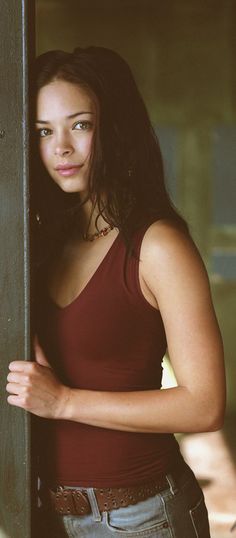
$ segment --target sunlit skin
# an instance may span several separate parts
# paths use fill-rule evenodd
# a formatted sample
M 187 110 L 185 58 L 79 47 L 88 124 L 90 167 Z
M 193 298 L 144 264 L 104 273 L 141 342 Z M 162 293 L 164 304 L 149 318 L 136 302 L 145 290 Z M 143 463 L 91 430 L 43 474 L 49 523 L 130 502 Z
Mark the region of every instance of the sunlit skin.
M 225 385 L 222 341 L 212 303 L 208 278 L 197 249 L 189 238 L 168 221 L 160 220 L 149 227 L 143 238 L 140 257 L 140 285 L 144 296 L 153 307 L 160 309 L 166 333 L 169 354 L 177 381 L 178 386 L 170 389 L 129 392 L 107 392 L 72 389 L 59 382 L 50 366 L 50 357 L 46 357 L 44 351 L 35 338 L 35 361 L 14 360 L 9 366 L 9 372 L 7 380 L 8 403 L 22 408 L 34 414 L 45 418 L 70 420 L 100 427 L 126 431 L 143 432 L 192 432 L 217 430 L 222 426 L 225 404 Z M 50 176 L 64 192 L 78 192 L 83 196 L 87 194 L 89 171 L 89 159 L 91 152 L 96 119 L 96 106 L 91 96 L 78 86 L 64 81 L 56 81 L 39 90 L 37 119 L 48 123 L 36 123 L 39 130 L 39 149 L 42 160 Z M 81 240 L 67 246 L 52 269 L 51 293 L 55 301 L 62 306 L 70 303 L 83 289 L 114 240 L 118 230 L 113 230 L 109 235 L 92 243 L 87 243 Z M 55 170 L 57 164 L 83 165 L 70 177 L 64 177 Z M 84 208 L 85 221 L 90 219 L 91 203 Z M 74 119 L 67 116 L 80 112 Z
M 63 80 L 54 80 L 40 89 L 38 94 L 36 112 L 36 122 L 35 126 L 38 139 L 39 154 L 45 167 L 53 181 L 65 192 L 72 193 L 79 193 L 81 200 L 87 199 L 91 152 L 93 147 L 94 136 L 98 121 L 98 108 L 95 96 L 79 85 Z M 96 208 L 92 214 L 93 204 L 89 199 L 82 209 L 85 227 L 87 221 L 90 221 L 90 232 L 96 231 L 94 224 L 97 215 Z M 60 165 L 80 166 L 72 174 L 68 176 L 56 169 Z M 99 220 L 100 229 L 108 225 L 101 216 Z
M 89 175 L 90 158 L 96 122 L 96 107 L 94 101 L 87 91 L 78 85 L 61 80 L 56 80 L 45 86 L 39 91 L 37 103 L 37 115 L 36 128 L 39 140 L 39 149 L 40 155 L 45 167 L 52 178 L 64 192 L 79 192 L 86 195 Z M 70 177 L 63 177 L 58 170 L 54 169 L 59 165 L 76 165 L 81 167 Z

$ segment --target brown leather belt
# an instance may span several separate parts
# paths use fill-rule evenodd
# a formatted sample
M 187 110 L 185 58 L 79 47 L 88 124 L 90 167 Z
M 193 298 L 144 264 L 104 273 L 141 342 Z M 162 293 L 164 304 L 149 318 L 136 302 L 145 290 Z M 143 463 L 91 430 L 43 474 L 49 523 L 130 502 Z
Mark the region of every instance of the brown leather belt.
M 101 512 L 137 504 L 138 502 L 143 501 L 155 495 L 169 487 L 169 483 L 166 477 L 162 475 L 161 477 L 154 481 L 142 485 L 123 488 L 93 488 L 96 498 L 99 511 Z M 87 492 L 86 490 L 74 489 L 67 489 L 62 486 L 59 486 L 55 489 L 49 489 L 49 498 L 50 504 L 54 511 L 62 515 L 86 515 L 92 512 Z M 170 474 L 176 478 L 180 473 L 180 467 Z

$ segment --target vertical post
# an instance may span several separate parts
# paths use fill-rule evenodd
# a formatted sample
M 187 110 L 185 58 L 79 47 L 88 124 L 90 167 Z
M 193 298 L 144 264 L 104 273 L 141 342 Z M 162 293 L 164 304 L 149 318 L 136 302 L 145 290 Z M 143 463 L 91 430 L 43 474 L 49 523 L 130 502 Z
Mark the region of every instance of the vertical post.
M 0 0 L 1 15 L 0 20 L 1 47 L 0 60 L 1 71 L 0 90 L 0 233 L 0 365 L 1 370 L 0 381 L 1 404 L 0 409 L 0 538 L 30 538 L 30 423 L 28 415 L 21 409 L 10 406 L 6 400 L 7 395 L 5 388 L 9 362 L 15 359 L 30 359 L 30 317 L 29 296 L 30 292 L 29 253 L 29 140 L 28 72 L 29 59 L 34 53 L 34 2 L 30 0 Z

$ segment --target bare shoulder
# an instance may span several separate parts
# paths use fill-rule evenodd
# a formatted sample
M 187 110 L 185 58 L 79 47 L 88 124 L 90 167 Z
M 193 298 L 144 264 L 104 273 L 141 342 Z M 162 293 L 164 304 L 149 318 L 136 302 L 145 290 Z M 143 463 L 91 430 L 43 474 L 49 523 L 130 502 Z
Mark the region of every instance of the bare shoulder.
M 174 223 L 169 220 L 159 220 L 150 225 L 143 238 L 142 247 L 143 254 L 150 256 L 156 256 L 166 258 L 173 254 L 178 255 L 184 251 L 189 252 L 189 254 L 195 255 L 200 257 L 198 250 L 190 235 Z
M 169 220 L 161 220 L 155 222 L 147 229 L 142 242 L 140 257 L 141 263 L 140 269 L 143 277 L 149 286 L 152 283 L 153 279 L 158 277 L 158 282 L 167 281 L 170 285 L 173 281 L 180 282 L 187 281 L 195 279 L 195 284 L 199 279 L 208 280 L 204 264 L 197 248 L 190 235 Z

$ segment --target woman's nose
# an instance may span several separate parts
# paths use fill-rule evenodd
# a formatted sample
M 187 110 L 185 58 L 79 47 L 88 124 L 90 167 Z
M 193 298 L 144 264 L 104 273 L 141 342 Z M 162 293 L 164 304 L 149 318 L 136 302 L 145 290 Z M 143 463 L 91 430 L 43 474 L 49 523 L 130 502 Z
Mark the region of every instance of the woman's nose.
M 63 156 L 67 155 L 71 155 L 73 151 L 72 148 L 65 148 L 58 146 L 55 149 L 55 155 Z
M 64 136 L 59 136 L 55 142 L 55 144 L 54 151 L 55 155 L 63 156 L 65 155 L 69 155 L 73 153 L 73 147 L 68 138 Z

